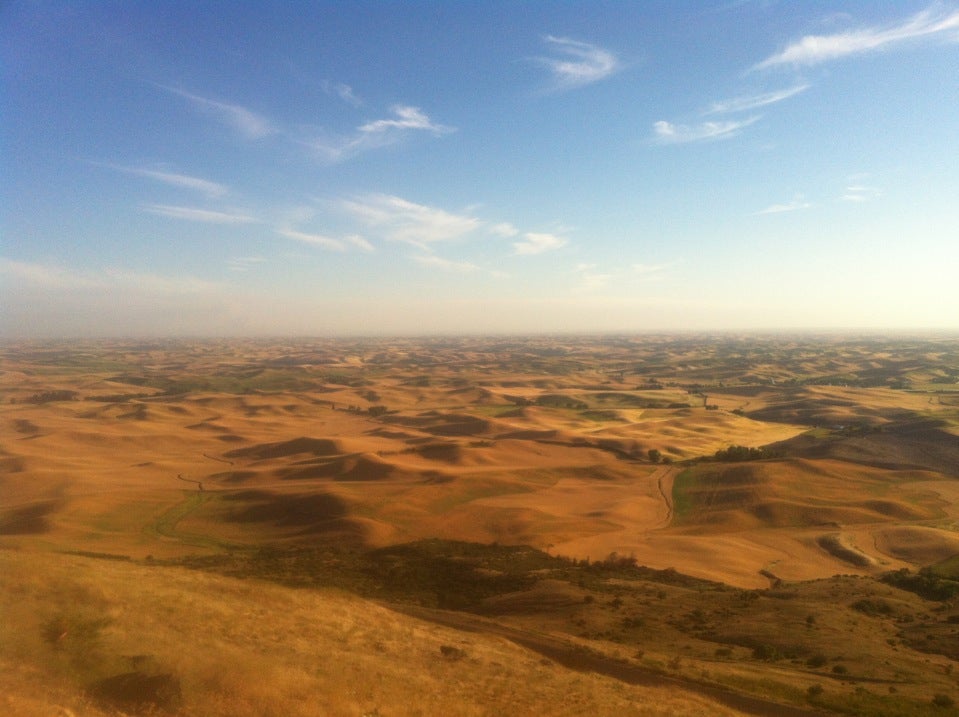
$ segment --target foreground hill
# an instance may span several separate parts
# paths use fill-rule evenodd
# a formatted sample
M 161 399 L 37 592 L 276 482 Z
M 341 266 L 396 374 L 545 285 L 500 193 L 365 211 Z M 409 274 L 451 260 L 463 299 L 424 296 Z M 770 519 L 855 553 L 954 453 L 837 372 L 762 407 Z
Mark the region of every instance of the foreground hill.
M 297 590 L 250 580 L 238 580 L 178 568 L 145 566 L 73 556 L 27 554 L 3 549 L 0 554 L 4 585 L 0 603 L 0 709 L 10 717 L 45 715 L 92 715 L 175 713 L 185 717 L 417 715 L 600 715 L 737 715 L 742 713 L 678 686 L 638 686 L 593 673 L 573 671 L 501 637 L 459 631 L 394 612 L 371 602 L 337 592 Z

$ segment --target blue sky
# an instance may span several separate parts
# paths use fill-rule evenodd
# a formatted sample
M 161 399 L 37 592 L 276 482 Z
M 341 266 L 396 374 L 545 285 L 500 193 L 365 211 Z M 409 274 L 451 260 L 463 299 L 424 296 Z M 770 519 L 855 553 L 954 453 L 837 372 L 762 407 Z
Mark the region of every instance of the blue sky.
M 13 2 L 0 7 L 3 91 L 0 196 L 0 335 L 11 336 L 324 335 L 758 329 L 959 328 L 959 5 L 951 2 L 434 2 L 241 3 Z

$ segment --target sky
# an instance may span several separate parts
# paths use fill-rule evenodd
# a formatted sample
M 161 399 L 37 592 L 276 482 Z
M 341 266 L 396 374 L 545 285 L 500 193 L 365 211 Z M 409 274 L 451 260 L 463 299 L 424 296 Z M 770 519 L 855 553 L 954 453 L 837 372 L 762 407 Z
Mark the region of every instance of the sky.
M 0 9 L 0 337 L 299 336 L 835 329 L 959 329 L 959 2 L 843 2 L 754 0 L 607 2 L 486 1 L 482 2 L 112 2 L 7 0 Z

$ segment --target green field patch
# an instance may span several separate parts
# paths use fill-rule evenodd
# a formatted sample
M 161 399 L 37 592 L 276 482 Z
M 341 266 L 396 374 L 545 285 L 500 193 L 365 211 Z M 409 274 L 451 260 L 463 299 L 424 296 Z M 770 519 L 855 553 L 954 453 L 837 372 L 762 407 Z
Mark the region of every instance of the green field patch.
M 615 407 L 624 408 L 655 409 L 678 408 L 690 408 L 689 396 L 684 392 L 680 393 L 675 391 L 629 392 L 606 392 L 586 393 L 583 397 L 592 407 L 601 408 L 611 408 Z
M 507 404 L 472 405 L 462 410 L 466 413 L 483 417 L 501 417 L 517 412 L 517 405 L 512 403 Z
M 126 373 L 110 377 L 111 381 L 125 384 L 158 389 L 168 395 L 181 395 L 202 392 L 240 394 L 256 391 L 269 392 L 320 390 L 325 386 L 321 378 L 313 375 L 302 369 L 256 369 L 194 375 L 146 375 Z
M 534 403 L 538 406 L 560 409 L 568 409 L 581 410 L 588 409 L 589 405 L 583 401 L 569 395 L 557 394 L 543 394 L 535 399 Z
M 159 500 L 137 500 L 98 514 L 92 522 L 91 527 L 98 531 L 111 534 L 134 534 L 155 523 L 157 516 L 157 511 L 165 504 Z
M 959 555 L 955 555 L 929 567 L 929 569 L 936 577 L 959 581 Z
M 675 476 L 673 483 L 673 493 L 672 497 L 673 505 L 673 522 L 677 523 L 688 517 L 692 513 L 695 503 L 691 494 L 693 489 L 697 487 L 700 483 L 699 479 L 695 472 L 691 469 L 686 469 Z
M 620 413 L 614 410 L 585 410 L 580 413 L 580 416 L 586 419 L 597 422 L 628 422 L 628 420 L 621 416 Z
M 214 494 L 195 491 L 183 491 L 184 500 L 161 514 L 153 523 L 146 526 L 143 531 L 149 535 L 172 539 L 182 544 L 187 545 L 218 550 L 230 550 L 243 548 L 248 546 L 219 539 L 215 536 L 181 531 L 178 526 L 181 521 L 192 514 L 214 498 Z

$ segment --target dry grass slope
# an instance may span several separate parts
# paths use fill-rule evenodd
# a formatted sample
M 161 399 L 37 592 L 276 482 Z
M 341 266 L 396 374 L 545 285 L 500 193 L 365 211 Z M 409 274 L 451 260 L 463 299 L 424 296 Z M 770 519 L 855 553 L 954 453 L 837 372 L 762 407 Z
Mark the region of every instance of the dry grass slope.
M 295 590 L 253 581 L 241 581 L 175 568 L 138 566 L 127 562 L 0 551 L 3 573 L 0 702 L 5 715 L 112 715 L 121 710 L 148 711 L 153 704 L 123 702 L 122 694 L 93 688 L 118 675 L 167 676 L 176 683 L 178 698 L 158 705 L 185 717 L 304 716 L 415 715 L 584 715 L 607 714 L 665 715 L 738 714 L 707 699 L 671 688 L 630 686 L 609 678 L 570 671 L 500 638 L 460 632 L 401 615 L 367 601 L 337 593 Z

